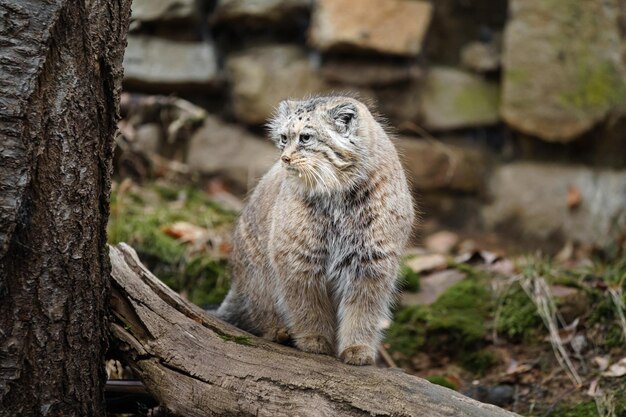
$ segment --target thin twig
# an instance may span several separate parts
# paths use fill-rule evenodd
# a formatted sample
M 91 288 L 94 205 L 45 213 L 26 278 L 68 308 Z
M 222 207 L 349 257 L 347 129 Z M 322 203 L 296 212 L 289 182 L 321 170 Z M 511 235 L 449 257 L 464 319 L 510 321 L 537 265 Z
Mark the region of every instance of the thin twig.
M 538 312 L 549 332 L 551 344 L 558 362 L 578 388 L 582 385 L 582 380 L 572 362 L 569 355 L 566 350 L 558 331 L 557 318 L 557 309 L 553 299 L 548 285 L 543 277 L 535 276 L 530 277 L 524 277 L 521 281 L 521 286 L 534 303 Z
M 383 345 L 379 345 L 378 351 L 381 357 L 390 369 L 391 368 L 395 368 L 399 367 L 397 365 L 391 356 L 384 347 Z

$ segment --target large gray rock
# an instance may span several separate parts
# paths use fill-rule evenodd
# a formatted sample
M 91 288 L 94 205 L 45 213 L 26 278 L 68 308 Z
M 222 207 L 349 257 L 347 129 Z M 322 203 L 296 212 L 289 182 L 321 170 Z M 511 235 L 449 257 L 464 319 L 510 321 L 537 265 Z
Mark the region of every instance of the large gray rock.
M 213 45 L 205 42 L 182 42 L 163 39 L 155 37 L 136 35 L 129 35 L 123 63 L 124 67 L 124 82 L 127 87 L 162 92 L 204 89 L 209 88 L 218 82 L 218 72 L 217 61 Z
M 336 50 L 367 50 L 390 54 L 412 56 L 416 55 L 421 51 L 422 43 L 431 19 L 433 6 L 429 3 L 422 1 L 388 0 L 316 0 L 310 34 L 310 40 L 313 46 L 323 51 Z
M 623 43 L 620 37 L 618 21 L 619 11 L 618 0 L 567 0 L 557 1 L 535 0 L 510 0 L 510 20 L 505 30 L 503 63 L 504 69 L 502 116 L 511 126 L 524 132 L 549 141 L 563 142 L 570 141 L 588 130 L 607 115 L 617 104 L 626 102 L 626 74 L 622 58 Z
M 235 116 L 244 123 L 256 125 L 265 123 L 281 100 L 289 97 L 300 98 L 310 94 L 326 91 L 327 86 L 311 67 L 304 50 L 298 47 L 289 45 L 271 45 L 273 46 L 254 47 L 231 56 L 227 59 L 226 66 L 232 86 L 231 92 Z
M 298 15 L 307 13 L 311 0 L 219 0 L 215 10 L 211 18 L 213 22 L 218 23 L 228 22 L 229 23 L 248 23 L 255 24 L 284 23 L 288 24 L 298 18 Z
M 278 150 L 267 140 L 254 136 L 239 126 L 225 123 L 210 115 L 202 127 L 196 131 L 190 140 L 186 161 L 191 169 L 206 175 L 220 175 L 231 181 L 244 191 L 252 188 L 258 180 L 273 164 L 278 158 Z
M 520 234 L 524 237 L 543 240 L 556 238 L 577 240 L 586 243 L 604 245 L 621 232 L 626 224 L 626 171 L 594 170 L 590 168 L 523 162 L 501 166 L 491 175 L 490 190 L 494 203 L 484 208 L 483 213 L 485 224 L 489 227 L 516 234 Z
M 423 89 L 422 100 L 422 111 L 423 123 L 426 128 L 434 130 L 444 130 L 497 124 L 499 120 L 499 89 L 496 84 L 485 81 L 482 77 L 447 67 L 434 67 L 428 72 Z
M 163 22 L 187 20 L 199 20 L 199 9 L 197 0 L 133 0 L 132 5 L 132 20 L 144 22 Z
M 410 182 L 420 191 L 445 189 L 466 192 L 477 192 L 483 189 L 489 164 L 486 154 L 478 148 L 464 147 L 438 141 L 424 140 L 405 137 L 401 137 L 395 141 Z

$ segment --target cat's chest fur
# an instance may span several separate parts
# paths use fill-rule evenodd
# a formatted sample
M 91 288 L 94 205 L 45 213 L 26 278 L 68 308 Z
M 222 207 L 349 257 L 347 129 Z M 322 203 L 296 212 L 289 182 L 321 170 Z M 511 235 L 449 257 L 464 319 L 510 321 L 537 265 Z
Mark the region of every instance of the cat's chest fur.
M 300 255 L 308 261 L 312 260 L 317 266 L 316 270 L 323 273 L 328 279 L 339 279 L 345 273 L 353 272 L 358 266 L 360 257 L 369 255 L 375 246 L 375 234 L 373 228 L 373 222 L 378 216 L 374 213 L 370 204 L 367 190 L 360 190 L 350 193 L 305 197 L 288 196 L 284 201 L 277 200 L 278 209 L 274 213 L 274 232 L 273 240 L 280 246 L 291 246 L 293 255 Z

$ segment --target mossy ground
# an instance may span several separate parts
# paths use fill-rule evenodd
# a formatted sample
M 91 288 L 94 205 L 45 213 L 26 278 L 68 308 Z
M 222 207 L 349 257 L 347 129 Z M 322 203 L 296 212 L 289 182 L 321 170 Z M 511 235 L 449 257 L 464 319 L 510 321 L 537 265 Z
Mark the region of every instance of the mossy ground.
M 217 256 L 219 249 L 212 246 L 215 242 L 207 241 L 198 246 L 189 245 L 167 234 L 164 229 L 177 222 L 187 222 L 205 228 L 217 237 L 228 239 L 235 214 L 219 206 L 201 191 L 191 188 L 177 188 L 166 185 L 154 184 L 138 187 L 127 182 L 114 186 L 111 195 L 111 212 L 108 228 L 109 242 L 113 244 L 120 242 L 127 242 L 137 251 L 141 259 L 155 275 L 176 291 L 184 293 L 191 301 L 199 305 L 212 305 L 219 304 L 229 288 L 229 278 L 225 256 Z
M 502 275 L 483 267 L 468 263 L 452 263 L 448 266 L 466 274 L 466 279 L 447 289 L 431 306 L 415 305 L 397 309 L 387 334 L 386 345 L 399 365 L 436 383 L 463 391 L 474 381 L 493 386 L 500 384 L 514 384 L 520 392 L 515 411 L 523 415 L 578 416 L 625 416 L 620 400 L 616 402 L 616 414 L 598 414 L 596 405 L 584 394 L 591 380 L 597 377 L 604 391 L 618 399 L 626 396 L 623 383 L 601 377 L 601 373 L 593 363 L 595 356 L 608 356 L 612 364 L 626 355 L 626 342 L 619 320 L 618 308 L 609 295 L 609 289 L 626 291 L 626 257 L 618 252 L 611 255 L 595 256 L 577 265 L 560 264 L 549 258 L 541 256 L 527 256 L 516 259 L 514 270 L 508 275 Z M 583 308 L 568 321 L 558 323 L 563 326 L 577 319 L 576 334 L 584 337 L 586 346 L 578 358 L 567 341 L 566 346 L 586 385 L 576 390 L 559 366 L 548 339 L 548 332 L 534 302 L 520 283 L 534 277 L 542 277 L 549 286 L 568 287 L 575 290 L 576 300 L 583 300 Z M 566 300 L 554 296 L 558 316 L 563 315 L 570 306 Z M 517 375 L 515 369 L 508 374 L 512 359 L 529 367 Z
M 534 372 L 538 381 L 559 368 L 550 346 L 546 341 L 547 332 L 533 302 L 520 285 L 520 277 L 542 276 L 548 283 L 575 288 L 583 294 L 592 307 L 580 318 L 582 331 L 593 344 L 586 361 L 591 364 L 590 356 L 608 354 L 613 362 L 626 354 L 626 346 L 616 305 L 607 292 L 609 288 L 626 292 L 626 257 L 618 251 L 576 267 L 562 267 L 546 258 L 534 256 L 518 260 L 515 270 L 516 280 L 467 263 L 452 263 L 448 266 L 464 273 L 466 278 L 448 289 L 430 306 L 416 305 L 397 309 L 384 342 L 399 364 L 412 370 L 414 358 L 420 355 L 429 355 L 431 363 L 425 374 L 431 382 L 463 391 L 463 379 L 467 383 L 477 379 L 494 384 L 501 380 L 506 363 L 501 354 L 502 349 L 507 350 L 518 359 L 536 363 L 524 379 Z M 111 216 L 108 230 L 110 243 L 127 242 L 137 250 L 140 257 L 155 274 L 176 291 L 183 293 L 193 302 L 200 305 L 219 304 L 228 290 L 229 280 L 226 256 L 216 244 L 228 241 L 236 214 L 220 207 L 202 192 L 191 188 L 179 188 L 161 184 L 152 184 L 140 187 L 127 183 L 114 185 L 111 200 Z M 548 383 L 544 386 L 538 382 L 542 396 L 555 391 L 554 396 L 545 399 L 542 414 L 553 416 L 578 417 L 599 416 L 594 402 L 590 403 L 581 391 L 567 397 L 573 405 L 554 403 L 558 385 Z M 165 232 L 168 226 L 181 221 L 196 225 L 209 231 L 209 237 L 200 246 L 182 242 Z M 401 270 L 401 288 L 405 291 L 419 292 L 421 277 L 405 266 Z M 463 370 L 462 378 L 447 372 L 449 365 Z M 606 392 L 624 392 L 623 385 L 613 383 Z M 224 337 L 224 341 L 244 344 L 249 343 L 248 339 Z M 618 402 L 616 416 L 626 417 L 626 408 Z M 533 414 L 532 407 L 516 409 L 522 414 Z M 599 372 L 590 370 L 585 378 L 598 377 Z M 513 381 L 523 387 L 530 383 L 522 380 Z M 535 401 L 530 393 L 528 405 Z M 559 384 L 568 383 L 561 378 Z
M 489 319 L 491 307 L 491 298 L 486 284 L 477 279 L 468 279 L 458 283 L 447 290 L 430 306 L 417 305 L 403 308 L 396 311 L 393 322 L 389 329 L 386 340 L 392 352 L 398 352 L 407 359 L 421 351 L 448 355 L 459 360 L 467 351 L 476 354 L 484 343 L 487 328 L 484 323 Z M 471 356 L 466 356 L 462 363 L 473 365 Z
M 614 397 L 607 400 L 601 400 L 597 403 L 594 401 L 586 401 L 581 403 L 569 405 L 562 405 L 557 407 L 547 414 L 547 417 L 626 417 L 626 398 L 623 397 L 619 398 Z

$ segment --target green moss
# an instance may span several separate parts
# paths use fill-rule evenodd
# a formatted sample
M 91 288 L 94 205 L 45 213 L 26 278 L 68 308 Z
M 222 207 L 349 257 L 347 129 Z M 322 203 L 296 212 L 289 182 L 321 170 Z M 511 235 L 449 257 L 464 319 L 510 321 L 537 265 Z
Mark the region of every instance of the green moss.
M 458 385 L 453 382 L 444 376 L 437 375 L 434 375 L 424 378 L 428 381 L 434 384 L 438 385 L 454 390 L 458 390 Z
M 604 340 L 600 341 L 596 341 L 601 345 L 604 345 L 605 348 L 610 349 L 615 348 L 619 348 L 623 347 L 626 342 L 624 339 L 624 334 L 621 328 L 616 322 L 615 325 L 610 327 L 605 334 Z
M 576 89 L 563 95 L 561 101 L 568 106 L 583 110 L 592 109 L 604 109 L 612 107 L 614 105 L 623 103 L 626 98 L 626 88 L 620 74 L 612 62 L 594 62 L 580 58 L 580 63 L 576 75 L 577 82 L 574 84 Z
M 615 319 L 615 309 L 609 296 L 597 290 L 592 290 L 587 292 L 590 299 L 590 304 L 594 306 L 589 318 L 589 323 L 592 324 L 606 323 Z
M 114 244 L 120 242 L 127 242 L 137 251 L 141 259 L 152 272 L 175 291 L 185 292 L 189 300 L 199 305 L 214 304 L 220 303 L 229 288 L 229 281 L 225 259 L 214 259 L 208 249 L 194 250 L 164 232 L 164 228 L 176 222 L 188 222 L 212 230 L 230 227 L 236 214 L 222 208 L 211 200 L 201 191 L 190 188 L 179 189 L 162 185 L 152 184 L 141 188 L 116 186 L 111 194 L 111 214 L 108 227 L 109 243 Z
M 408 356 L 412 355 L 423 349 L 430 351 L 443 352 L 456 356 L 465 350 L 471 350 L 479 346 L 483 340 L 486 332 L 485 321 L 489 314 L 491 299 L 490 294 L 484 285 L 472 279 L 466 279 L 449 288 L 430 306 L 412 306 L 401 309 L 396 313 L 386 339 L 392 351 L 397 351 Z
M 517 282 L 513 287 L 508 290 L 503 296 L 496 315 L 496 319 L 494 325 L 498 334 L 503 335 L 512 341 L 517 342 L 529 342 L 538 331 L 543 328 L 543 324 L 534 304 L 520 286 Z
M 561 405 L 548 414 L 549 417 L 602 417 L 598 412 L 598 408 L 595 402 L 591 401 L 572 405 Z M 612 413 L 603 412 L 602 415 L 620 417 L 626 417 L 626 400 L 622 395 L 613 397 L 607 405 L 612 409 Z
M 519 68 L 507 68 L 505 72 L 505 77 L 506 81 L 515 84 L 524 84 L 528 82 L 530 78 L 527 72 Z
M 620 287 L 624 290 L 626 290 L 626 256 L 620 256 L 605 262 L 598 262 L 594 265 L 596 274 L 602 278 L 604 282 L 613 287 Z
M 589 402 L 587 403 L 583 403 L 571 406 L 562 406 L 557 408 L 547 415 L 553 417 L 599 417 L 596 406 L 595 402 Z
M 476 83 L 461 90 L 455 98 L 454 105 L 455 110 L 471 120 L 480 120 L 497 118 L 499 106 L 500 94 L 498 86 L 485 83 Z
M 248 346 L 252 346 L 253 344 L 250 338 L 246 336 L 238 336 L 224 335 L 220 335 L 220 338 L 225 341 L 233 342 L 239 344 Z
M 473 266 L 468 263 L 458 263 L 453 261 L 448 263 L 448 267 L 455 269 L 468 275 L 468 277 L 473 278 L 482 277 L 484 274 Z
M 393 321 L 387 333 L 386 341 L 390 344 L 392 351 L 396 351 L 408 356 L 416 354 L 424 344 L 426 336 L 426 325 L 429 320 L 429 313 L 427 307 L 417 305 L 401 309 L 396 313 Z
M 407 266 L 402 264 L 400 271 L 400 285 L 402 289 L 407 291 L 414 292 L 418 292 L 420 288 L 420 275 Z
M 490 294 L 484 285 L 472 279 L 467 279 L 454 285 L 444 292 L 431 306 L 431 318 L 428 324 L 429 332 L 440 336 L 431 340 L 435 343 L 440 344 L 442 348 L 450 348 L 455 350 L 469 348 L 476 345 L 483 340 L 486 331 L 485 324 L 491 305 L 491 299 Z
M 460 355 L 459 360 L 460 364 L 467 370 L 479 376 L 483 376 L 492 368 L 498 364 L 498 359 L 492 352 L 482 350 L 478 351 L 464 353 Z

